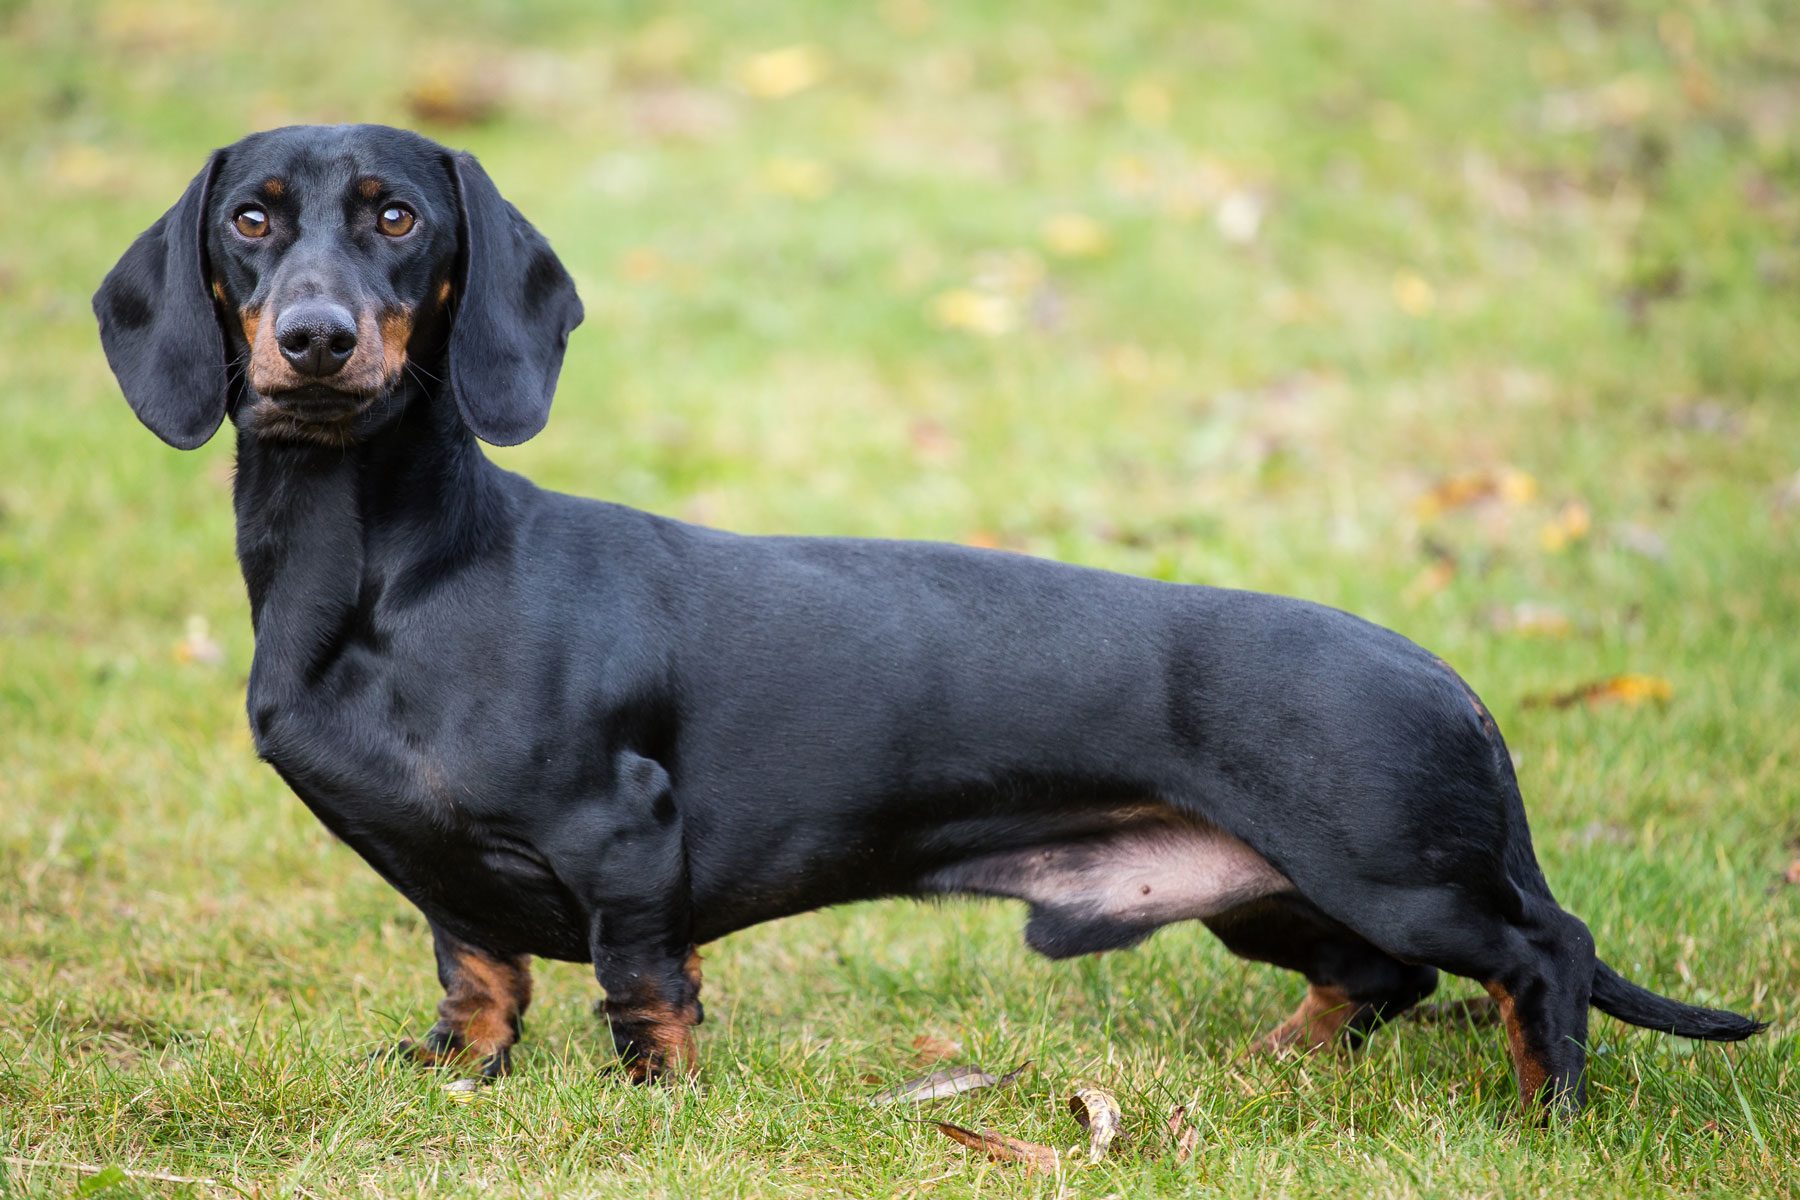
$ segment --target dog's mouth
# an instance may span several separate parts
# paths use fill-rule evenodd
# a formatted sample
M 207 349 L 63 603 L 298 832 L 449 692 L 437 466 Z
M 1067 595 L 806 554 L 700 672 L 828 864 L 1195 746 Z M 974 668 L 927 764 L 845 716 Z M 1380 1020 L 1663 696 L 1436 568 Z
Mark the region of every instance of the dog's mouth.
M 252 426 L 260 436 L 337 447 L 348 446 L 358 419 L 385 394 L 346 390 L 323 384 L 311 384 L 266 393 L 253 392 L 249 414 Z
M 331 423 L 353 417 L 369 406 L 378 396 L 359 390 L 348 390 L 320 383 L 261 393 L 260 398 L 270 402 L 290 419 L 302 422 Z

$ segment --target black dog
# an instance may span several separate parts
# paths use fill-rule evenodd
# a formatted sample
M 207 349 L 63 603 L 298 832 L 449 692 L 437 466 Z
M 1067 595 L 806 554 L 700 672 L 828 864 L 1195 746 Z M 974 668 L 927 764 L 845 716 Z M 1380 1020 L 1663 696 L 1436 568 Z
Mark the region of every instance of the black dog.
M 1630 1023 L 1691 1037 L 1734 1041 L 1761 1028 L 1749 1018 L 1672 1002 L 1626 981 L 1597 959 L 1585 925 L 1558 907 L 1536 863 L 1508 753 L 1483 704 L 1447 666 L 1400 636 L 1329 608 L 1271 596 L 1154 582 L 998 552 L 921 543 L 735 536 L 539 488 L 488 463 L 476 441 L 513 445 L 542 428 L 580 301 L 561 263 L 472 158 L 385 127 L 295 127 L 252 136 L 216 154 L 175 205 L 130 247 L 94 298 L 107 357 L 138 417 L 172 446 L 198 447 L 228 414 L 238 430 L 237 541 L 257 639 L 247 705 L 257 748 L 311 809 L 429 917 L 445 997 L 430 1036 L 406 1049 L 426 1063 L 468 1056 L 489 1076 L 505 1071 L 530 994 L 528 955 L 594 963 L 618 1048 L 635 1079 L 691 1068 L 700 981 L 695 946 L 758 922 L 863 897 L 969 894 L 1020 898 L 1031 907 L 1026 940 L 1052 958 L 1129 946 L 1171 921 L 1202 919 L 1235 953 L 1302 972 L 1312 985 L 1298 1011 L 1262 1044 L 1270 1048 L 1351 1045 L 1432 991 L 1439 968 L 1483 982 L 1499 1004 L 1525 1101 L 1580 1104 L 1589 1004 Z

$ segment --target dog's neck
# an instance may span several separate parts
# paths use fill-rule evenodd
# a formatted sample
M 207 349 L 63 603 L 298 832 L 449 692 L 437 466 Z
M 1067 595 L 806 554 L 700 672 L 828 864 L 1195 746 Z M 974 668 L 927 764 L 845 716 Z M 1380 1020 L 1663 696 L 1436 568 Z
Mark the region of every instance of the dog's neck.
M 453 399 L 413 388 L 399 417 L 371 436 L 345 448 L 266 440 L 240 430 L 234 490 L 238 554 L 247 589 L 257 643 L 255 672 L 266 681 L 310 676 L 385 602 L 403 604 L 430 590 L 474 557 L 497 551 L 506 538 L 507 474 L 489 462 L 457 414 Z

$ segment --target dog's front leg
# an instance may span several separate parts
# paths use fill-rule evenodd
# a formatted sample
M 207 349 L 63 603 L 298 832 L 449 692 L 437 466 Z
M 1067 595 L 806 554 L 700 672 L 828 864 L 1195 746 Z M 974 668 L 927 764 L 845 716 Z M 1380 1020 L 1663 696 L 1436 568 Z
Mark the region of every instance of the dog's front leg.
M 586 841 L 593 842 L 584 875 L 590 906 L 590 943 L 596 975 L 607 997 L 598 1010 L 607 1020 L 624 1069 L 635 1083 L 694 1073 L 697 1065 L 693 1028 L 702 1021 L 699 958 L 692 940 L 689 885 L 681 821 L 667 773 L 653 761 L 627 753 L 618 766 L 616 791 Z
M 528 957 L 495 955 L 468 944 L 432 924 L 439 979 L 446 992 L 438 1007 L 438 1020 L 421 1040 L 402 1042 L 397 1049 L 406 1056 L 426 1066 L 466 1064 L 487 1080 L 499 1077 L 510 1069 L 510 1050 L 521 1034 L 523 1015 L 531 1000 L 531 980 Z

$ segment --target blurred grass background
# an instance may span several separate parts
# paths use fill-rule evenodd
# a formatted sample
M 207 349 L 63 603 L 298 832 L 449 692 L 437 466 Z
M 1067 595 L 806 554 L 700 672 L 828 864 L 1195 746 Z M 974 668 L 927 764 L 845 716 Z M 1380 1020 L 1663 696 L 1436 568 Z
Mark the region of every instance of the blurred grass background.
M 308 3 L 0 2 L 0 755 L 0 1193 L 68 1194 L 85 1164 L 208 1178 L 198 1185 L 101 1175 L 98 1191 L 441 1194 L 1091 1194 L 1796 1195 L 1800 1080 L 1800 784 L 1800 9 L 1785 0 L 1369 3 L 868 4 Z M 240 706 L 252 645 L 231 547 L 229 435 L 188 456 L 165 449 L 133 421 L 100 357 L 86 298 L 127 241 L 165 209 L 214 146 L 277 123 L 356 120 L 405 124 L 471 151 L 554 243 L 587 300 L 548 430 L 498 458 L 545 484 L 740 530 L 928 537 L 995 545 L 1164 578 L 1282 591 L 1353 609 L 1433 647 L 1479 687 L 1509 733 L 1549 878 L 1621 970 L 1683 998 L 1756 1009 L 1776 1031 L 1742 1050 L 1699 1049 L 1596 1019 L 1591 1112 L 1567 1132 L 1519 1127 L 1499 1035 L 1398 1027 L 1356 1063 L 1237 1064 L 1234 1051 L 1292 1005 L 1295 980 L 1227 957 L 1201 930 L 1167 930 L 1138 952 L 1052 967 L 1023 951 L 1010 907 L 867 905 L 752 930 L 709 951 L 704 1087 L 640 1093 L 595 1078 L 607 1059 L 583 968 L 545 967 L 516 1078 L 459 1106 L 430 1079 L 361 1065 L 362 1050 L 427 1023 L 437 992 L 424 925 L 254 760 Z M 937 1116 L 1065 1146 L 1078 1137 L 1061 1104 L 1076 1076 L 1116 1089 L 1135 1137 L 1126 1153 L 1058 1180 L 979 1163 L 907 1114 L 866 1107 L 868 1092 L 918 1070 L 921 1035 L 996 1069 L 1036 1059 L 1020 1087 L 952 1102 Z M 1192 1162 L 1175 1163 L 1162 1118 L 1184 1102 L 1202 1137 Z

